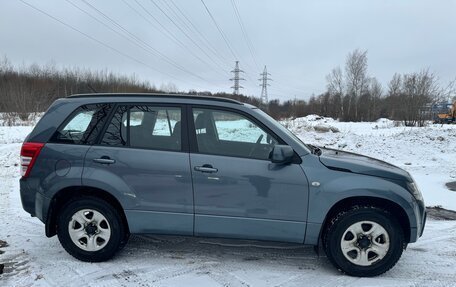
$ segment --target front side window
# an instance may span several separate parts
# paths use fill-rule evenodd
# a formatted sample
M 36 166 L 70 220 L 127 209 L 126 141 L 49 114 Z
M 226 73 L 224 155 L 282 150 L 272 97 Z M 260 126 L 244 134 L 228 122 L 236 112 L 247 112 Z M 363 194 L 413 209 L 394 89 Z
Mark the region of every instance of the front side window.
M 229 111 L 206 109 L 193 109 L 193 113 L 198 149 L 199 152 L 204 153 L 231 156 L 259 159 L 268 159 L 273 146 L 278 142 L 274 136 L 267 132 L 245 116 L 234 112 Z
M 93 104 L 81 106 L 77 109 L 73 113 L 63 126 L 59 128 L 53 136 L 51 142 L 55 143 L 76 144 L 94 144 L 99 133 L 102 128 L 112 106 L 111 104 Z
M 127 146 L 141 148 L 181 151 L 181 109 L 173 107 L 157 107 L 146 105 L 136 105 L 134 106 L 119 106 L 116 111 L 109 125 L 108 126 L 101 142 L 102 145 L 117 146 Z

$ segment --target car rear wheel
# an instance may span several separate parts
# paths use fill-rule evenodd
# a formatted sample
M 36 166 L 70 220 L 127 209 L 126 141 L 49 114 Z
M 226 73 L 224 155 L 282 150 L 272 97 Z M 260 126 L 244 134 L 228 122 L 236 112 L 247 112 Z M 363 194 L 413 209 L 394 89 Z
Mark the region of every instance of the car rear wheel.
M 118 212 L 108 203 L 96 197 L 85 197 L 70 201 L 63 207 L 59 215 L 57 228 L 59 241 L 67 252 L 76 258 L 83 261 L 94 262 L 104 261 L 110 258 L 126 243 L 125 240 L 128 239 L 127 233 Z
M 372 206 L 356 206 L 346 211 L 342 211 L 333 217 L 327 228 L 323 239 L 325 251 L 330 261 L 338 268 L 348 275 L 364 277 L 376 276 L 385 272 L 392 268 L 398 261 L 402 253 L 404 246 L 404 237 L 402 228 L 394 216 L 389 212 L 380 208 Z

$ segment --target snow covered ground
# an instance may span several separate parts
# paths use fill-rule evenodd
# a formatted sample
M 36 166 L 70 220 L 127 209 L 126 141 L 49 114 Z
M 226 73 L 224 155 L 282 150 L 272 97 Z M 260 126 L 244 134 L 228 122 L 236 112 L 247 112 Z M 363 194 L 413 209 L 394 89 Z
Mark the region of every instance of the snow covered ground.
M 391 271 L 375 278 L 356 278 L 343 275 L 333 268 L 324 255 L 317 256 L 311 247 L 296 245 L 246 241 L 162 236 L 133 236 L 124 250 L 111 261 L 103 263 L 83 263 L 74 259 L 63 250 L 56 237 L 49 239 L 44 236 L 44 226 L 37 218 L 32 218 L 23 211 L 20 201 L 18 181 L 19 177 L 19 152 L 21 143 L 32 127 L 22 126 L 18 127 L 0 127 L 0 239 L 7 242 L 9 246 L 3 248 L 0 240 L 0 262 L 4 264 L 4 272 L 0 277 L 0 286 L 351 286 L 456 286 L 456 221 L 428 220 L 424 235 L 418 242 L 410 245 L 396 266 Z M 374 123 L 340 123 L 330 119 L 318 119 L 311 116 L 284 123 L 305 142 L 357 152 L 385 160 L 408 170 L 418 182 L 428 205 L 437 205 L 456 210 L 456 193 L 445 188 L 444 183 L 456 180 L 456 126 L 431 126 L 424 128 L 395 127 L 393 122 L 385 120 Z M 340 132 L 315 132 L 316 124 L 319 131 L 329 127 Z

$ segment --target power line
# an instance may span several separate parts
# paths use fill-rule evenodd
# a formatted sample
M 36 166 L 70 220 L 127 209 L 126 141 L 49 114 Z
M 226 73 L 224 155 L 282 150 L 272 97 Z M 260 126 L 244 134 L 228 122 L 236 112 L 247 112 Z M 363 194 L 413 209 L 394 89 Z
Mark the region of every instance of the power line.
M 236 54 L 229 43 L 225 35 L 220 27 L 214 17 L 205 3 L 204 0 L 200 0 L 204 6 L 212 21 L 216 27 L 224 41 L 228 48 L 235 60 L 239 59 L 238 58 L 236 55 Z
M 207 57 L 217 66 L 218 66 L 223 72 L 224 68 L 220 66 L 220 64 L 215 61 L 196 41 L 191 37 L 171 18 L 154 0 L 150 0 L 150 1 L 166 18 L 188 39 Z
M 169 62 L 178 67 L 178 69 L 197 77 L 198 78 L 209 83 L 212 83 L 198 75 L 188 70 L 168 57 L 154 48 L 146 42 L 136 36 L 123 27 L 117 22 L 95 7 L 89 3 L 85 0 L 82 0 L 84 3 L 93 9 L 100 14 L 106 19 L 135 39 L 135 40 L 140 42 L 144 44 L 151 49 L 152 49 L 158 53 L 163 57 L 165 57 L 168 61 Z M 221 74 L 219 74 L 223 76 L 225 75 Z
M 205 0 L 200 0 L 204 7 L 207 13 L 211 19 L 213 24 L 214 24 L 222 38 L 235 60 L 236 61 L 242 60 L 242 58 L 238 56 L 230 44 L 225 34 L 215 18 L 209 8 L 204 1 Z M 245 62 L 249 69 L 250 70 L 258 70 L 255 68 L 252 69 L 248 62 L 242 61 Z M 250 77 L 249 73 L 246 73 L 247 78 L 253 82 L 255 81 Z
M 235 0 L 231 0 L 232 5 L 234 10 L 234 14 L 235 14 L 237 20 L 240 27 L 245 41 L 249 50 L 251 56 L 255 65 L 258 70 L 260 69 L 257 61 L 255 55 L 252 43 L 247 33 L 240 14 L 236 4 Z
M 235 60 L 236 61 L 242 60 L 234 51 L 234 50 L 229 43 L 227 38 L 225 34 L 217 22 L 215 18 L 204 1 L 205 0 L 200 0 L 211 19 L 225 43 Z M 246 76 L 253 82 L 253 80 L 247 72 Z M 255 70 L 255 68 L 253 69 L 249 66 L 249 70 Z M 242 62 L 245 62 L 248 66 L 248 63 L 244 61 Z
M 127 36 L 121 33 L 89 13 L 69 0 L 64 0 L 77 9 L 90 17 L 110 30 L 140 48 L 152 55 L 157 56 L 167 63 L 184 72 L 197 78 L 209 83 L 209 81 L 194 73 L 193 73 L 177 63 L 159 51 L 124 28 L 119 24 L 104 14 L 103 15 L 108 18 L 111 22 L 115 22 L 115 25 L 127 34 Z M 97 12 L 102 13 L 101 10 Z
M 222 61 L 223 62 L 227 61 L 227 59 L 221 54 L 220 53 L 218 49 L 216 49 L 203 33 L 198 29 L 191 19 L 189 19 L 186 15 L 173 0 L 167 0 L 169 1 L 164 1 L 165 4 L 169 6 L 168 2 L 170 2 L 185 19 L 190 25 L 193 29 L 200 37 L 203 41 L 201 42 L 205 42 L 212 52 L 219 57 Z
M 151 18 L 153 19 L 155 23 L 157 23 L 160 27 L 160 28 L 156 30 L 160 32 L 180 46 L 183 50 L 188 52 L 197 59 L 209 67 L 216 73 L 217 73 L 221 76 L 225 78 L 226 74 L 221 73 L 218 71 L 213 69 L 213 67 L 206 61 L 197 55 L 190 49 L 181 41 L 176 37 L 175 37 L 173 33 L 156 18 L 149 10 L 136 0 L 134 0 L 139 7 Z M 122 2 L 132 9 L 134 11 L 144 19 L 147 19 L 140 13 L 129 4 L 126 0 L 122 0 Z M 147 22 L 151 23 L 150 21 L 146 20 Z
M 197 29 L 189 19 L 175 3 L 169 0 L 167 1 L 161 1 L 161 5 L 167 6 L 166 7 L 167 11 L 173 15 L 169 17 L 171 17 L 181 24 L 183 25 L 183 27 L 188 31 L 186 32 L 192 33 L 198 37 L 193 38 L 197 38 L 211 53 L 217 57 L 219 57 L 216 50 L 204 36 Z M 194 34 L 196 30 L 197 34 Z
M 70 29 L 79 33 L 91 40 L 121 55 L 146 67 L 152 70 L 166 75 L 176 80 L 181 81 L 183 80 L 181 80 L 165 72 L 159 70 L 123 52 L 97 39 L 78 29 L 69 24 L 68 24 L 46 12 L 31 4 L 26 2 L 23 0 L 19 0 L 19 1 L 33 9 L 41 13 L 63 25 Z

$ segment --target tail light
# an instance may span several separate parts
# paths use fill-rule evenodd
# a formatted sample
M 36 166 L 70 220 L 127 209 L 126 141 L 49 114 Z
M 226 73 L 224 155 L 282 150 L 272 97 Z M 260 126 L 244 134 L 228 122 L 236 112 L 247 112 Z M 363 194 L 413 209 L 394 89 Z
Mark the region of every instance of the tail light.
M 41 150 L 44 145 L 44 143 L 43 143 L 24 142 L 21 149 L 20 160 L 21 158 L 21 176 L 24 177 L 28 177 L 35 162 Z

